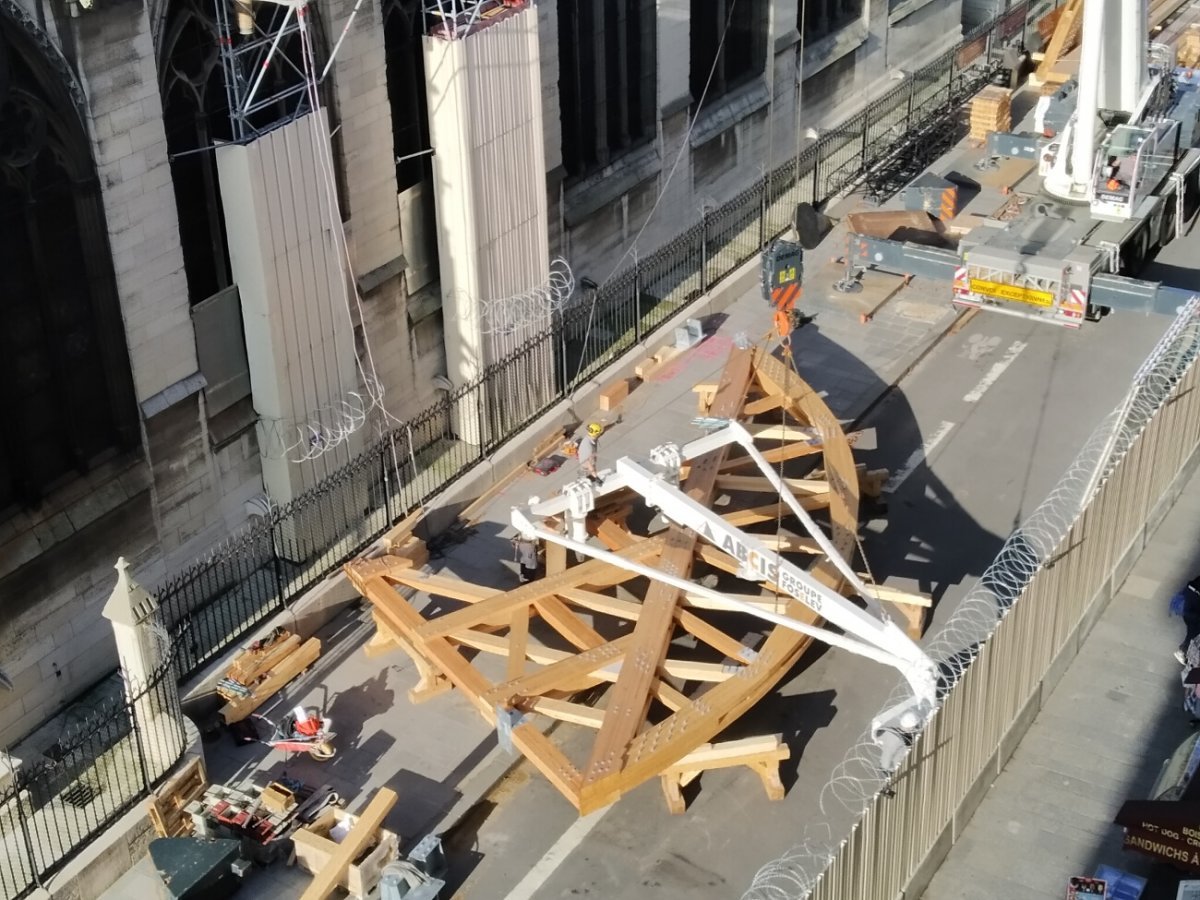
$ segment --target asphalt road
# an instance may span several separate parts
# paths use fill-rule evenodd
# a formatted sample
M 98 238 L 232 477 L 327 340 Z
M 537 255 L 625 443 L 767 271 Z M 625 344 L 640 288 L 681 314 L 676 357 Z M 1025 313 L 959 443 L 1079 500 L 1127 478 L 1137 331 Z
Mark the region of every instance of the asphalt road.
M 1102 417 L 1120 402 L 1131 377 L 1169 322 L 1164 318 L 1113 318 L 1077 332 L 981 313 L 943 341 L 868 415 L 865 425 L 876 427 L 879 447 L 860 456 L 871 467 L 887 466 L 894 474 L 888 486 L 888 515 L 867 525 L 866 550 L 874 576 L 898 587 L 917 587 L 935 597 L 934 631 L 992 560 L 1007 534 L 1045 497 Z M 740 769 L 705 773 L 683 816 L 668 815 L 656 781 L 645 784 L 608 809 L 583 819 L 526 762 L 448 842 L 455 896 L 466 900 L 578 898 L 728 898 L 741 896 L 758 868 L 792 846 L 809 823 L 832 821 L 834 842 L 850 820 L 833 805 L 819 806 L 821 788 L 898 678 L 888 669 L 840 651 L 812 652 L 783 686 L 734 726 L 741 735 L 782 731 L 793 753 L 782 769 L 788 796 L 778 804 L 767 801 L 754 775 Z M 819 388 L 822 377 L 799 360 L 802 374 Z

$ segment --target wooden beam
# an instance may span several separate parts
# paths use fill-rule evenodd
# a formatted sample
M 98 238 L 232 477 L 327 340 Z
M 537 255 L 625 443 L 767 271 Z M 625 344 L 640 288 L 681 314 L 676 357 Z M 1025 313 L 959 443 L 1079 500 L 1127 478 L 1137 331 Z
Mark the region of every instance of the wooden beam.
M 337 888 L 347 869 L 376 838 L 386 816 L 398 799 L 396 793 L 387 787 L 379 789 L 341 842 L 336 845 L 328 862 L 315 877 L 301 896 L 301 900 L 326 900 Z
M 536 608 L 544 620 L 569 642 L 580 649 L 590 649 L 605 643 L 604 639 L 563 602 L 556 597 L 544 597 L 534 603 Z
M 786 400 L 780 395 L 769 395 L 759 399 L 745 403 L 741 413 L 748 417 L 757 415 L 780 408 Z M 713 416 L 717 418 L 726 418 L 723 416 Z
M 542 731 L 531 723 L 525 722 L 513 727 L 512 738 L 514 746 L 527 757 L 542 774 L 578 809 L 580 802 L 579 793 L 582 779 L 580 773 L 565 755 L 550 740 Z
M 401 584 L 432 596 L 439 596 L 474 604 L 493 596 L 498 592 L 493 588 L 479 585 L 454 577 L 412 570 L 405 572 L 394 573 L 391 577 Z
M 633 640 L 633 635 L 626 635 L 598 647 L 575 654 L 564 654 L 562 658 L 540 670 L 506 682 L 485 691 L 483 699 L 490 709 L 496 705 L 511 706 L 520 699 L 545 694 L 564 685 L 607 668 L 614 670 Z
M 752 435 L 755 441 L 783 441 L 788 443 L 799 442 L 811 445 L 820 445 L 820 436 L 812 428 L 775 424 L 770 425 L 750 425 L 746 428 Z
M 506 677 L 510 680 L 518 678 L 525 674 L 529 631 L 529 607 L 521 607 L 513 610 L 513 616 L 508 637 Z
M 584 785 L 602 781 L 622 785 L 622 761 L 625 750 L 642 728 L 649 705 L 654 679 L 665 658 L 675 622 L 674 613 L 680 598 L 679 589 L 658 581 L 652 581 L 649 588 L 617 681 L 609 699 L 609 712 L 594 744 L 584 775 Z M 751 376 L 752 351 L 735 347 L 731 352 L 711 408 L 711 416 L 735 420 L 742 413 Z M 719 467 L 727 455 L 728 447 L 721 447 L 693 461 L 682 489 L 692 499 L 704 505 L 710 504 Z M 680 578 L 687 578 L 692 566 L 697 537 L 693 531 L 671 526 L 657 567 Z
M 603 724 L 604 711 L 581 704 L 568 701 L 543 697 L 535 697 L 521 703 L 521 709 L 536 713 L 561 721 L 597 729 Z
M 442 674 L 461 690 L 489 724 L 495 724 L 494 706 L 483 699 L 493 685 L 462 656 L 458 649 L 445 639 L 436 638 L 424 642 L 420 652 L 440 669 Z M 380 620 L 400 639 L 410 640 L 425 621 L 381 574 L 364 580 L 348 565 L 346 570 L 352 582 L 362 595 L 373 604 Z
M 770 550 L 787 553 L 804 553 L 812 555 L 817 555 L 824 552 L 812 537 L 801 537 L 791 534 L 781 533 L 777 535 L 756 535 L 754 536 Z
M 735 510 L 722 516 L 729 524 L 742 528 L 763 522 L 779 520 L 781 512 L 784 519 L 791 517 L 791 512 L 785 504 L 781 509 L 778 502 L 757 507 Z M 799 505 L 806 511 L 814 511 L 827 508 L 832 501 L 832 492 L 827 492 L 796 498 Z
M 742 643 L 726 633 L 690 611 L 681 608 L 676 610 L 676 616 L 682 628 L 701 642 L 716 650 L 728 658 L 743 662 L 747 661 L 742 656 L 746 649 Z
M 770 448 L 760 451 L 767 463 L 773 465 L 793 459 L 816 454 L 823 452 L 823 445 L 817 444 L 794 443 L 781 447 Z M 746 454 L 728 459 L 722 466 L 722 471 L 730 471 L 755 465 L 754 459 Z
M 603 586 L 620 583 L 636 577 L 635 573 L 613 566 L 602 560 L 591 559 L 567 570 L 506 592 L 497 592 L 469 607 L 453 611 L 427 622 L 418 630 L 417 637 L 422 640 L 440 637 L 506 616 L 514 609 L 549 596 L 560 594 L 562 590 L 582 585 Z M 660 552 L 665 539 L 656 537 L 642 540 L 617 553 L 624 559 L 641 560 L 655 555 Z M 398 581 L 408 584 L 417 579 L 407 579 L 401 572 Z
M 717 490 L 762 493 L 777 493 L 777 489 L 766 476 L 721 475 L 717 480 Z M 814 495 L 828 492 L 829 486 L 827 481 L 818 479 L 784 478 L 784 484 L 796 495 Z
M 1083 0 L 1067 0 L 1049 43 L 1045 49 L 1043 58 L 1035 73 L 1037 78 L 1044 81 L 1049 73 L 1057 64 L 1062 53 L 1070 48 L 1072 41 L 1077 39 L 1079 18 L 1083 5 Z

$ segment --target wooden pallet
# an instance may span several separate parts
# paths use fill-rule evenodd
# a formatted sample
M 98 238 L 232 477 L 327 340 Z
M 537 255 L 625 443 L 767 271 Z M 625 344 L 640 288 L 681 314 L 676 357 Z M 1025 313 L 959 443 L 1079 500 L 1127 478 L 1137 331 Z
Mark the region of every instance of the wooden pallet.
M 219 713 L 227 726 L 246 718 L 276 693 L 316 661 L 321 652 L 321 641 L 314 637 L 300 645 L 298 637 L 292 635 L 297 645 L 288 645 L 293 648 L 284 656 L 275 660 L 269 670 L 264 673 L 256 683 L 248 686 L 253 691 L 249 697 L 238 697 L 229 700 Z
M 149 798 L 147 810 L 156 833 L 160 837 L 185 837 L 193 834 L 193 823 L 191 817 L 183 811 L 189 803 L 202 796 L 207 786 L 207 780 L 203 761 L 198 757 L 192 757 L 180 772 L 171 778 Z

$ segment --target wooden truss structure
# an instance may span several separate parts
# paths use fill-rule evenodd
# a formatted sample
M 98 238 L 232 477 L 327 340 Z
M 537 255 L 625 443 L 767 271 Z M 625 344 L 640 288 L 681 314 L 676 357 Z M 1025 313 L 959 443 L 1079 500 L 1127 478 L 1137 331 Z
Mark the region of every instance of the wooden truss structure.
M 704 769 L 743 764 L 757 771 L 773 799 L 784 794 L 777 769 L 788 748 L 775 736 L 710 743 L 792 670 L 813 639 L 785 627 L 772 627 L 756 648 L 743 643 L 747 633 L 764 626 L 706 596 L 695 595 L 594 558 L 569 566 L 565 547 L 548 543 L 545 578 L 505 591 L 419 570 L 420 560 L 392 554 L 346 565 L 352 584 L 372 603 L 377 632 L 367 649 L 372 654 L 398 648 L 413 658 L 422 678 L 409 697 L 416 703 L 454 686 L 583 814 L 602 808 L 644 781 L 660 776 L 671 811 L 683 810 L 679 788 Z M 745 423 L 772 466 L 800 459 L 812 465 L 805 478 L 788 478 L 787 487 L 807 511 L 826 511 L 830 541 L 846 561 L 855 559 L 861 493 L 878 493 L 887 471 L 867 472 L 853 460 L 852 443 L 819 395 L 790 368 L 762 349 L 733 349 L 718 384 L 697 388 L 704 415 Z M 816 580 L 845 596 L 850 593 L 843 576 L 812 540 L 781 528 L 779 496 L 764 477 L 742 474 L 754 461 L 724 446 L 691 462 L 680 483 L 683 491 L 706 506 L 728 494 L 724 517 L 741 528 L 771 522 L 772 533 L 758 536 L 782 554 L 802 556 Z M 588 532 L 611 552 L 689 580 L 696 565 L 735 575 L 741 563 L 721 548 L 702 542 L 695 532 L 673 525 L 656 534 L 636 534 L 627 523 L 637 498 L 630 494 L 607 496 L 588 519 Z M 818 615 L 769 584 L 736 597 L 809 624 L 821 624 Z M 532 717 L 548 717 L 595 732 L 586 752 L 566 752 L 587 741 L 553 741 Z M 400 587 L 463 604 L 431 616 L 421 613 L 397 591 Z M 886 599 L 926 606 L 920 599 L 893 592 Z

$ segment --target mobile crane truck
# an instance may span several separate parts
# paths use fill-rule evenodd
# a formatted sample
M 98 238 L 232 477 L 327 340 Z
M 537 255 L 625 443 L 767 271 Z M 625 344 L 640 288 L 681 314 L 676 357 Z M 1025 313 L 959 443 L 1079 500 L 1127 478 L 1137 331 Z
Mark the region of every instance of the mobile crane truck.
M 1003 157 L 1035 161 L 1042 188 L 1036 195 L 1016 194 L 951 246 L 943 234 L 940 247 L 870 233 L 871 212 L 852 217 L 847 264 L 857 269 L 877 269 L 950 282 L 952 303 L 1074 328 L 1114 311 L 1175 314 L 1194 292 L 1135 278 L 1157 251 L 1181 234 L 1200 204 L 1200 73 L 1177 68 L 1174 47 L 1149 41 L 1147 0 L 1088 0 L 1083 6 L 1079 73 L 1054 94 L 1043 97 L 1035 110 L 1035 133 L 992 133 L 982 167 Z

